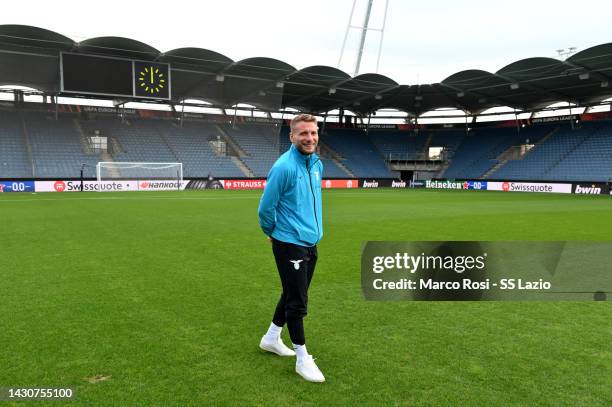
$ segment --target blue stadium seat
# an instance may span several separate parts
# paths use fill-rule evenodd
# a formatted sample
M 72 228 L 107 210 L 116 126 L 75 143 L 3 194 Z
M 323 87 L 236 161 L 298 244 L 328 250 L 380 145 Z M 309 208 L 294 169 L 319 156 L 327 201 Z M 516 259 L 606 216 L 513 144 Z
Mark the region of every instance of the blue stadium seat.
M 343 158 L 342 163 L 357 177 L 367 178 L 368 177 L 392 178 L 396 175 L 387 167 L 382 154 L 376 147 L 364 131 L 351 129 L 328 129 L 325 133 L 320 136 L 320 141 L 330 147 Z
M 0 178 L 30 178 L 33 176 L 32 171 L 32 163 L 28 156 L 27 147 L 23 130 L 23 125 L 20 116 L 11 111 L 0 110 Z
M 479 179 L 498 163 L 497 158 L 505 151 L 511 147 L 523 144 L 528 140 L 532 143 L 536 143 L 553 129 L 549 125 L 524 128 L 519 131 L 514 127 L 498 128 L 481 128 L 471 131 L 463 140 L 454 153 L 451 163 L 443 175 L 447 179 Z M 498 177 L 499 170 L 494 173 L 494 178 Z
M 592 130 L 591 126 L 585 126 L 581 128 L 572 129 L 569 124 L 565 123 L 558 126 L 558 130 L 549 137 L 526 153 L 522 159 L 509 161 L 491 176 L 496 179 L 515 180 L 567 180 L 569 175 L 568 173 L 564 171 L 565 166 L 559 167 L 559 171 L 551 173 L 550 171 L 559 164 L 587 138 L 591 135 Z M 582 165 L 578 162 L 574 161 L 572 165 L 572 171 L 578 172 Z M 583 155 L 584 162 L 589 161 L 587 157 Z
M 89 151 L 86 138 L 98 131 L 110 141 L 113 161 L 160 162 L 182 162 L 185 178 L 216 177 L 245 177 L 234 157 L 218 153 L 210 142 L 228 137 L 242 150 L 239 159 L 258 177 L 265 177 L 278 156 L 290 148 L 289 129 L 285 125 L 243 123 L 236 127 L 225 124 L 212 124 L 196 120 L 186 120 L 182 127 L 168 119 L 133 117 L 123 121 L 114 116 L 100 115 L 86 119 L 79 114 L 61 113 L 56 121 L 54 115 L 44 111 L 30 111 L 1 108 L 0 113 L 0 178 L 77 178 L 82 164 L 87 164 L 86 176 L 95 177 L 95 166 L 105 155 Z M 488 179 L 604 182 L 612 178 L 612 120 L 581 123 L 573 129 L 567 122 L 532 125 L 518 130 L 514 127 L 473 129 L 467 136 L 464 129 L 443 129 L 427 130 L 417 134 L 394 130 L 371 130 L 368 135 L 364 130 L 328 128 L 320 137 L 325 178 L 345 178 L 349 175 L 336 162 L 342 162 L 357 178 L 396 177 L 384 160 L 389 154 L 407 159 L 420 159 L 429 147 L 445 147 L 451 160 L 443 177 L 449 179 L 478 179 L 488 172 Z M 513 146 L 524 144 L 527 140 L 535 146 L 520 159 L 508 161 L 492 170 L 501 154 Z M 122 169 L 120 175 L 129 178 L 143 175 L 142 169 L 136 175 Z

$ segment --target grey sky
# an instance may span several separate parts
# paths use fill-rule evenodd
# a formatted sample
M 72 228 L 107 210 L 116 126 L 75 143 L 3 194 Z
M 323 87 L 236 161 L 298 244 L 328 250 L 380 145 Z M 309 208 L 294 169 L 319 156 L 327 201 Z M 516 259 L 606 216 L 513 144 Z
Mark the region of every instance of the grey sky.
M 298 68 L 314 65 L 337 65 L 352 0 L 312 0 L 308 1 L 282 0 L 249 1 L 245 0 L 203 1 L 117 1 L 91 2 L 68 0 L 49 2 L 22 0 L 4 3 L 0 24 L 19 24 L 32 25 L 56 31 L 78 41 L 97 36 L 122 36 L 137 39 L 163 51 L 181 47 L 193 46 L 215 50 L 235 60 L 256 56 L 264 56 L 280 59 Z M 511 2 L 477 1 L 446 1 L 436 0 L 415 2 L 396 0 L 389 0 L 389 9 L 379 72 L 405 84 L 438 82 L 457 71 L 473 68 L 495 71 L 516 60 L 536 56 L 556 57 L 556 49 L 574 46 L 581 50 L 594 45 L 612 41 L 612 2 L 595 0 L 587 3 L 515 0 Z M 364 57 L 361 73 L 374 71 L 379 33 L 371 32 L 368 36 L 368 51 Z M 350 35 L 342 69 L 352 74 L 358 34 L 354 29 Z M 381 26 L 383 0 L 376 0 L 370 25 Z M 361 23 L 366 0 L 358 0 L 353 24 Z

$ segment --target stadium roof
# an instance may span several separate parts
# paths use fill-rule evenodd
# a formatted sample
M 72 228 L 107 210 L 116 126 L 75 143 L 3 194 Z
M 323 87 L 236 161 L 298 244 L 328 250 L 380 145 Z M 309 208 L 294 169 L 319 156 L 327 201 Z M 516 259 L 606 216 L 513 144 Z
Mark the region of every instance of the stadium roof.
M 198 48 L 182 48 L 161 52 L 153 47 L 132 39 L 117 37 L 99 37 L 77 42 L 63 35 L 37 27 L 18 25 L 0 25 L 0 85 L 13 84 L 31 87 L 49 94 L 58 94 L 60 90 L 58 54 L 63 51 L 103 55 L 169 63 L 172 68 L 172 100 L 177 103 L 186 99 L 203 99 L 222 107 L 230 107 L 238 103 L 248 103 L 263 109 L 275 110 L 290 107 L 309 112 L 322 113 L 341 107 L 365 115 L 383 108 L 394 108 L 416 116 L 438 108 L 457 108 L 475 115 L 491 107 L 506 106 L 520 110 L 532 110 L 565 101 L 581 105 L 595 104 L 612 96 L 612 43 L 603 44 L 586 49 L 563 61 L 552 58 L 535 57 L 513 62 L 494 73 L 475 69 L 458 72 L 438 83 L 419 85 L 403 85 L 383 75 L 370 73 L 353 77 L 335 68 L 326 66 L 313 66 L 298 70 L 285 62 L 269 58 L 259 57 L 235 61 L 217 52 Z

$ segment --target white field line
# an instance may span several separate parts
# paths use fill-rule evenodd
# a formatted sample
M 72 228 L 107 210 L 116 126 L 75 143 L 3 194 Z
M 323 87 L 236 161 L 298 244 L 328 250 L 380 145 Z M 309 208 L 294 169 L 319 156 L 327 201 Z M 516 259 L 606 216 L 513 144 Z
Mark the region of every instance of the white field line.
M 0 203 L 5 202 L 20 202 L 67 201 L 108 200 L 225 200 L 248 199 L 260 198 L 261 192 L 258 194 L 243 196 L 204 197 L 182 196 L 159 196 L 161 195 L 148 196 L 144 193 L 139 196 L 132 196 L 90 197 L 66 197 L 66 194 L 56 198 L 26 198 L 24 199 L 4 197 L 0 199 Z M 339 191 L 340 193 L 334 196 L 334 198 L 352 196 L 365 197 L 385 195 L 389 195 L 389 190 L 382 191 L 368 190 L 367 193 L 359 192 L 349 192 Z M 431 194 L 440 194 L 440 191 L 427 191 Z M 129 191 L 130 194 L 135 191 Z

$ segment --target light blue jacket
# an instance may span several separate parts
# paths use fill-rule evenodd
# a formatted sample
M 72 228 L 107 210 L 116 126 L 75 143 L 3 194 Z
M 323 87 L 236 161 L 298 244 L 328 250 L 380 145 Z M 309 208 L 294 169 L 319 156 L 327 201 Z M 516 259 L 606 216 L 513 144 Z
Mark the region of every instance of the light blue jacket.
M 305 246 L 314 246 L 323 236 L 322 216 L 321 183 L 323 171 L 323 165 L 316 154 L 306 155 L 301 154 L 293 144 L 290 149 L 279 157 L 269 172 L 266 185 L 260 201 L 258 212 L 260 225 L 266 235 L 280 241 Z

